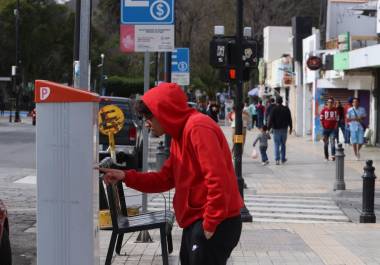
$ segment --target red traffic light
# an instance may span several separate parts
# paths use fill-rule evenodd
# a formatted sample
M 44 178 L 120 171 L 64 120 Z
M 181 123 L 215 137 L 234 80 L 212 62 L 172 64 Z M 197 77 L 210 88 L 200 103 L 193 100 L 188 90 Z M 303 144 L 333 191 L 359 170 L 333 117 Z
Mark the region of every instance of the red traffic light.
M 307 61 L 306 63 L 308 68 L 311 70 L 317 70 L 321 68 L 322 66 L 322 61 L 320 57 L 316 56 L 310 56 Z
M 234 69 L 230 69 L 229 72 L 229 77 L 231 80 L 235 80 L 236 78 L 236 70 Z

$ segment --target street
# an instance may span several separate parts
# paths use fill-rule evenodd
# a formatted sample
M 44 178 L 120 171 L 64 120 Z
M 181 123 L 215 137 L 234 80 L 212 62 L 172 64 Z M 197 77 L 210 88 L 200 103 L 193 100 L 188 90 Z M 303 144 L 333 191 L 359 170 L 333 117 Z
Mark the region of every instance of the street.
M 273 150 L 271 142 L 268 152 L 271 163 L 263 167 L 259 159 L 253 160 L 249 157 L 254 137 L 257 133 L 256 129 L 248 132 L 243 159 L 243 175 L 248 186 L 245 192 L 245 203 L 253 217 L 253 223 L 245 223 L 239 247 L 233 252 L 230 264 L 380 264 L 380 256 L 374 244 L 380 239 L 380 228 L 377 224 L 359 225 L 358 221 L 361 209 L 361 190 L 364 159 L 374 159 L 375 166 L 379 164 L 379 150 L 375 148 L 363 148 L 363 161 L 354 161 L 350 148 L 346 149 L 346 191 L 336 192 L 332 191 L 335 175 L 335 163 L 323 161 L 322 148 L 321 143 L 313 143 L 303 138 L 290 136 L 288 142 L 288 163 L 278 166 L 273 163 Z M 14 264 L 19 265 L 36 264 L 36 225 L 35 144 L 35 128 L 27 121 L 20 124 L 10 124 L 3 118 L 0 122 L 0 147 L 3 153 L 0 159 L 0 194 L 9 209 L 11 236 Z M 154 243 L 135 243 L 136 232 L 127 237 L 122 249 L 126 256 L 115 256 L 113 264 L 161 264 L 160 249 L 157 231 L 151 231 Z M 170 264 L 178 264 L 178 254 L 181 229 L 175 226 L 173 233 L 174 251 L 170 256 Z M 100 231 L 101 264 L 103 264 L 109 240 L 109 231 Z M 164 202 L 160 196 L 150 196 L 148 206 L 150 210 L 162 209 Z M 221 126 L 228 140 L 231 139 L 229 126 Z M 150 161 L 154 158 L 155 147 L 150 146 Z M 157 144 L 158 139 L 153 139 L 151 145 Z M 376 213 L 378 216 L 380 208 L 376 205 Z M 171 199 L 175 191 L 171 191 Z M 338 254 L 334 258 L 334 250 Z
M 33 179 L 35 175 L 35 127 L 28 123 L 14 124 L 16 123 L 9 124 L 6 119 L 0 118 L 0 149 L 2 153 L 0 157 L 0 197 L 5 203 L 8 209 L 9 217 L 11 245 L 13 254 L 13 264 L 24 265 L 35 264 L 36 254 L 36 236 L 35 232 L 36 216 L 36 185 L 25 183 L 15 183 L 16 181 L 26 179 Z

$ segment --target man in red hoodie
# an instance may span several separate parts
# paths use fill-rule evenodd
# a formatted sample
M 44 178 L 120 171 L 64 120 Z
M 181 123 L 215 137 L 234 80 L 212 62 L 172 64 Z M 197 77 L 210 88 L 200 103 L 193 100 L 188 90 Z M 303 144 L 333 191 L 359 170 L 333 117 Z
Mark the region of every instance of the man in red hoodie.
M 327 106 L 323 108 L 320 114 L 320 119 L 323 129 L 324 152 L 326 161 L 330 160 L 329 159 L 328 145 L 330 140 L 331 150 L 331 158 L 334 162 L 335 158 L 335 142 L 337 131 L 338 123 L 339 119 L 337 111 L 333 104 L 334 104 L 334 99 L 330 97 L 327 101 Z
M 159 136 L 167 134 L 172 137 L 169 157 L 159 172 L 142 173 L 131 170 L 124 171 L 112 169 L 98 169 L 103 172 L 106 183 L 114 183 L 120 180 L 124 181 L 126 185 L 142 192 L 163 192 L 175 188 L 173 203 L 177 222 L 183 230 L 180 252 L 181 265 L 225 265 L 232 251 L 239 241 L 242 227 L 240 212 L 243 202 L 238 189 L 237 181 L 228 144 L 222 130 L 211 118 L 188 107 L 186 95 L 178 85 L 171 83 L 163 83 L 148 91 L 136 105 L 136 109 L 145 118 L 145 126 L 149 128 L 154 135 Z

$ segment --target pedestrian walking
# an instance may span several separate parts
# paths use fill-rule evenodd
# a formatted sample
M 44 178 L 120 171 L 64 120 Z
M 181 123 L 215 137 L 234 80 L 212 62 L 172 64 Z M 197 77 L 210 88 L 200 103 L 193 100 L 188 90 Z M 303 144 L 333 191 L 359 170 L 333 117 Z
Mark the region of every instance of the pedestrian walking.
M 268 121 L 269 117 L 270 114 L 272 109 L 276 106 L 275 101 L 274 97 L 273 99 L 272 97 L 269 102 L 269 104 L 266 109 L 265 112 L 265 116 L 264 114 L 265 120 L 264 119 L 265 125 L 268 125 Z
M 345 143 L 346 145 L 350 144 L 350 134 L 349 123 L 347 119 L 347 113 L 348 111 L 352 106 L 353 97 L 349 97 L 345 105 L 344 106 L 345 127 L 345 135 L 344 133 Z
M 268 125 L 268 129 L 272 129 L 273 133 L 274 147 L 276 165 L 280 165 L 280 159 L 283 164 L 287 161 L 286 154 L 286 144 L 288 129 L 289 127 L 289 134 L 291 134 L 293 129 L 292 124 L 292 120 L 290 111 L 288 107 L 283 105 L 283 100 L 281 96 L 276 99 L 276 106 L 272 110 L 269 117 Z
M 336 133 L 337 142 L 340 143 L 339 130 L 339 128 L 342 133 L 344 139 L 345 137 L 345 113 L 344 108 L 342 105 L 340 100 L 337 100 L 335 104 L 336 111 L 337 111 L 338 118 L 337 135 Z M 344 140 L 345 142 L 345 139 Z
M 259 143 L 259 147 L 260 153 L 262 160 L 262 164 L 265 165 L 269 164 L 268 155 L 267 157 L 268 140 L 271 139 L 270 135 L 268 132 L 268 127 L 265 125 L 263 125 L 262 129 L 261 127 L 261 132 L 256 138 L 253 143 L 253 147 L 255 147 L 258 141 Z
M 170 155 L 159 172 L 151 172 L 145 173 L 134 170 L 98 169 L 105 173 L 103 177 L 106 183 L 115 183 L 122 180 L 128 186 L 143 192 L 164 192 L 175 188 L 175 194 L 173 204 L 177 222 L 183 229 L 180 251 L 180 261 L 182 265 L 225 265 L 232 251 L 238 243 L 242 227 L 240 212 L 243 202 L 238 189 L 237 181 L 228 144 L 222 131 L 218 125 L 208 117 L 187 106 L 186 95 L 178 85 L 173 83 L 163 83 L 145 93 L 141 101 L 136 102 L 136 108 L 145 121 L 145 126 L 149 128 L 154 135 L 160 136 L 166 133 L 172 137 Z
M 257 121 L 257 128 L 261 129 L 263 127 L 264 123 L 264 118 L 265 108 L 262 104 L 262 100 L 259 100 L 257 106 L 256 104 Z
M 347 115 L 347 120 L 349 123 L 350 132 L 351 138 L 351 143 L 353 146 L 354 153 L 357 161 L 358 160 L 360 159 L 360 150 L 362 146 L 364 143 L 364 135 L 365 127 L 364 120 L 367 116 L 366 112 L 364 108 L 360 106 L 360 102 L 359 98 L 353 98 L 352 107 L 348 110 Z
M 217 123 L 218 123 L 219 119 L 218 120 L 219 107 L 216 102 L 210 102 L 209 107 L 208 105 L 207 115 L 211 118 Z
M 320 114 L 320 120 L 323 130 L 324 153 L 325 159 L 327 161 L 329 161 L 329 155 L 328 148 L 330 142 L 331 150 L 331 157 L 332 161 L 335 161 L 335 142 L 338 129 L 338 121 L 339 119 L 337 111 L 335 107 L 334 106 L 334 100 L 333 98 L 329 98 L 326 102 L 327 106 L 323 108 Z
M 257 113 L 255 104 L 252 102 L 248 107 L 248 112 L 251 117 L 251 121 L 250 128 L 254 129 L 254 128 L 257 123 Z

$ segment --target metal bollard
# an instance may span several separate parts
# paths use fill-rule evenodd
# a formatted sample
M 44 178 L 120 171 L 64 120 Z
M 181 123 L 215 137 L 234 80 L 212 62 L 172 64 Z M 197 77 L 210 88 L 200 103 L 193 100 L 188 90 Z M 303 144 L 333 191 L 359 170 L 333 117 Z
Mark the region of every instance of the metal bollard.
M 334 191 L 339 190 L 345 190 L 344 171 L 344 156 L 345 158 L 344 149 L 342 146 L 342 144 L 338 144 L 338 146 L 336 150 L 336 156 L 335 154 L 336 161 L 335 159 L 336 165 L 336 177 L 334 185 Z
M 362 212 L 360 216 L 360 223 L 376 223 L 376 217 L 374 211 L 375 186 L 375 181 L 376 177 L 374 173 L 375 169 L 373 166 L 373 162 L 372 160 L 368 160 L 366 161 L 366 165 L 364 168 L 364 173 L 362 177 L 363 179 L 363 191 L 362 200 L 363 198 L 362 205 Z
M 160 141 L 159 144 L 158 148 L 157 146 L 156 161 L 156 170 L 159 171 L 162 167 L 164 163 L 167 158 L 167 155 L 165 151 L 165 146 L 164 146 L 162 141 Z

